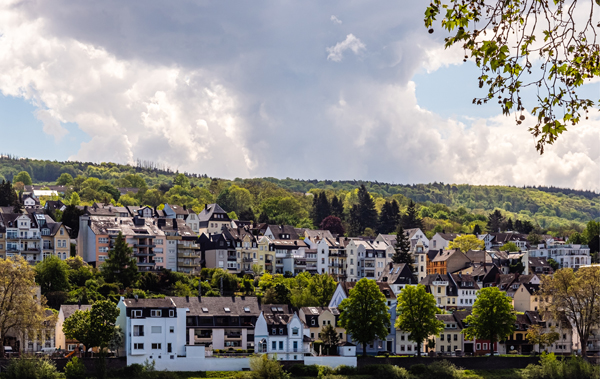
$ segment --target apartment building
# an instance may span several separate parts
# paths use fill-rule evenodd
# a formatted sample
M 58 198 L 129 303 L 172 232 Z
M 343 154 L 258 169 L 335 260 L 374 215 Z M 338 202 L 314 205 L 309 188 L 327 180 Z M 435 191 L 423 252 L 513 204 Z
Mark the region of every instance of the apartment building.
M 456 352 L 457 350 L 464 351 L 463 345 L 464 341 L 461 324 L 457 320 L 453 314 L 439 314 L 435 317 L 444 323 L 444 328 L 439 336 L 433 336 L 429 337 L 435 341 L 435 351 L 442 354 Z
M 203 210 L 197 215 L 198 223 L 198 233 L 201 234 L 203 233 L 209 236 L 213 234 L 220 233 L 223 227 L 231 226 L 231 220 L 227 214 L 227 212 L 221 208 L 218 204 L 207 204 Z
M 29 262 L 33 264 L 43 259 L 41 251 L 42 244 L 42 240 L 38 222 L 35 215 L 14 213 L 4 213 L 0 215 L 5 229 L 5 258 L 20 255 Z
M 269 305 L 260 306 L 257 297 L 173 297 L 173 301 L 177 307 L 187 309 L 185 325 L 186 330 L 184 342 L 188 345 L 204 345 L 207 350 L 219 350 L 231 348 L 235 350 L 253 349 L 255 342 L 254 329 L 258 318 L 264 307 L 269 307 Z
M 586 245 L 574 244 L 567 244 L 557 242 L 541 244 L 531 248 L 529 251 L 529 258 L 542 258 L 549 259 L 551 258 L 558 262 L 560 268 L 570 268 L 577 269 L 582 266 L 591 264 L 590 248 Z
M 387 283 L 390 287 L 396 296 L 398 296 L 402 289 L 410 285 L 417 285 L 418 283 L 417 278 L 413 274 L 409 266 L 403 263 L 402 264 L 398 264 L 390 262 L 387 267 L 383 272 L 378 278 L 377 281 Z
M 137 260 L 138 271 L 150 271 L 159 270 L 165 267 L 165 252 L 169 246 L 164 232 L 158 227 L 156 219 L 148 219 L 137 216 L 131 217 L 113 217 L 84 215 L 80 217 L 80 227 L 78 239 L 78 254 L 89 264 L 98 267 L 107 259 L 109 250 L 114 247 L 114 241 L 121 232 L 128 244 L 133 250 L 133 255 Z
M 299 316 L 308 329 L 308 334 L 312 340 L 316 340 L 321 339 L 321 331 L 325 326 L 330 325 L 334 326 L 339 337 L 340 341 L 346 341 L 346 330 L 338 325 L 340 313 L 338 307 L 304 307 L 299 310 Z

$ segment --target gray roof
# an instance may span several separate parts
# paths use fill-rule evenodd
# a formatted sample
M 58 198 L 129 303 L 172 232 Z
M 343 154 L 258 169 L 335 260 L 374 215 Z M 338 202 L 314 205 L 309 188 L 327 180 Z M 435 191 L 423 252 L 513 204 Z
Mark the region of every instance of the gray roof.
M 256 297 L 208 297 L 204 296 L 200 298 L 196 297 L 173 297 L 172 299 L 178 308 L 189 308 L 189 316 L 221 316 L 236 315 L 240 316 L 247 315 L 251 315 L 258 316 L 261 311 L 261 307 Z M 263 305 L 262 308 L 268 307 L 271 305 Z M 224 309 L 229 308 L 229 313 Z M 248 312 L 245 311 L 247 307 Z
M 377 280 L 380 282 L 385 282 L 389 284 L 414 284 L 418 283 L 411 271 L 405 263 L 397 264 L 396 263 L 389 265 L 385 266 L 380 276 Z
M 80 306 L 76 304 L 74 305 L 67 305 L 63 304 L 60 309 L 62 310 L 65 319 L 66 319 L 72 315 L 78 310 L 85 311 L 89 310 L 93 307 L 90 305 L 82 305 Z
M 126 307 L 131 308 L 176 308 L 175 304 L 171 298 L 165 298 L 161 299 L 124 299 L 123 302 Z
M 203 210 L 198 214 L 198 218 L 200 222 L 207 221 L 209 221 L 213 215 L 213 214 L 217 213 L 224 214 L 227 216 L 221 220 L 224 221 L 228 221 L 230 220 L 228 216 L 226 211 L 217 204 L 207 204 Z

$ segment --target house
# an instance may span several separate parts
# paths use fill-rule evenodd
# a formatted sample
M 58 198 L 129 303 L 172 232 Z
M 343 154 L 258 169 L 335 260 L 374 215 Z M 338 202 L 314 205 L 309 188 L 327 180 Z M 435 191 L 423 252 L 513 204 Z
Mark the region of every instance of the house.
M 437 314 L 436 318 L 444 323 L 444 329 L 439 336 L 433 336 L 429 337 L 435 341 L 435 351 L 438 353 L 445 354 L 454 352 L 458 350 L 463 351 L 463 344 L 464 340 L 462 332 L 462 324 L 457 321 L 454 314 Z
M 427 263 L 427 274 L 445 274 L 455 272 L 464 268 L 470 265 L 471 261 L 466 255 L 459 250 L 440 250 L 432 259 L 428 257 L 430 259 Z
M 185 320 L 185 344 L 190 345 L 204 345 L 207 351 L 214 350 L 230 349 L 239 350 L 253 349 L 255 341 L 254 330 L 258 317 L 265 306 L 261 306 L 256 297 L 173 297 L 173 301 L 178 308 L 187 309 Z
M 496 286 L 501 290 L 506 292 L 509 297 L 513 298 L 516 292 L 519 288 L 520 284 L 524 283 L 533 284 L 540 284 L 540 278 L 534 274 L 522 275 L 516 273 L 514 274 L 500 274 L 496 280 Z
M 455 282 L 450 275 L 442 274 L 429 274 L 419 283 L 425 286 L 427 292 L 432 294 L 436 300 L 436 304 L 441 308 L 456 308 L 458 304 L 458 290 Z
M 385 282 L 391 287 L 393 291 L 396 296 L 400 293 L 403 288 L 409 285 L 417 285 L 418 283 L 417 279 L 408 265 L 403 263 L 399 264 L 394 263 L 390 262 L 387 267 L 382 273 L 377 280 L 379 282 Z
M 481 288 L 495 286 L 496 282 L 495 281 L 497 276 L 501 274 L 497 266 L 491 263 L 486 263 L 482 264 L 473 262 L 469 267 L 463 269 L 454 273 L 463 275 L 467 274 L 472 276 L 475 282 Z
M 491 354 L 492 349 L 496 355 L 500 346 L 498 342 L 494 342 L 493 346 L 490 340 L 482 339 L 475 338 L 471 340 L 466 339 L 463 334 L 463 353 L 467 355 L 475 355 L 477 356 L 482 355 Z M 458 310 L 453 312 L 453 315 L 459 326 L 459 328 L 463 329 L 467 327 L 465 319 L 472 313 L 471 310 Z
M 449 243 L 461 234 L 449 233 L 441 233 L 437 232 L 430 240 L 429 248 L 434 250 L 439 249 L 445 249 L 449 247 Z
M 66 205 L 60 200 L 47 200 L 44 206 L 44 209 L 48 212 L 56 212 L 57 210 L 62 212 L 66 209 Z
M 472 275 L 459 273 L 457 274 L 449 274 L 448 277 L 450 279 L 454 282 L 457 290 L 457 305 L 459 308 L 468 307 L 472 307 L 476 299 L 476 292 L 480 289 L 478 285 Z
M 55 222 L 50 216 L 42 214 L 34 214 L 39 225 L 42 242 L 41 246 L 42 250 L 43 259 L 53 254 L 63 260 L 66 260 L 70 255 L 70 243 L 69 228 L 60 222 Z
M 64 304 L 60 307 L 58 315 L 54 333 L 55 337 L 55 348 L 67 351 L 72 351 L 76 349 L 79 344 L 77 340 L 70 339 L 66 339 L 63 329 L 64 321 L 73 315 L 77 311 L 89 311 L 92 306 L 90 305 L 68 305 Z
M 396 330 L 393 326 L 396 319 L 396 313 L 397 299 L 388 283 L 380 282 L 376 282 L 380 290 L 385 296 L 390 315 L 390 323 L 391 327 L 388 336 L 383 340 L 376 339 L 367 346 L 367 354 L 375 354 L 379 351 L 385 350 L 391 352 L 395 352 L 396 342 Z M 343 299 L 347 298 L 357 282 L 339 282 L 328 306 L 331 307 L 339 307 L 339 306 Z M 362 346 L 357 346 L 357 353 L 362 353 Z M 351 335 L 347 335 L 347 340 L 352 341 Z
M 518 288 L 515 292 L 513 298 L 514 309 L 519 312 L 532 311 L 538 311 L 541 303 L 544 301 L 539 295 L 540 284 L 521 283 Z
M 258 247 L 256 237 L 251 232 L 249 228 L 240 227 L 234 228 L 228 226 L 223 228 L 222 233 L 226 240 L 231 242 L 231 245 L 235 248 L 237 261 L 236 262 L 241 272 L 248 273 L 252 273 L 252 266 L 259 263 L 258 254 Z
M 6 258 L 20 255 L 29 262 L 33 264 L 42 260 L 41 245 L 41 236 L 37 218 L 31 214 L 9 213 L 2 213 L 2 218 L 5 230 L 5 239 L 6 243 L 5 254 Z
M 160 262 L 161 257 L 155 257 L 155 262 L 163 264 L 165 268 L 174 271 L 189 273 L 193 273 L 199 271 L 203 263 L 203 257 L 200 246 L 197 242 L 197 235 L 184 220 L 176 218 L 160 218 L 153 220 L 165 236 L 166 241 L 163 241 L 163 251 L 159 248 L 155 250 L 163 253 L 162 262 Z
M 552 274 L 554 271 L 549 263 L 548 264 L 547 258 L 543 257 L 528 257 L 528 268 L 529 272 L 538 275 L 545 275 Z
M 38 198 L 32 194 L 24 194 L 22 197 L 22 203 L 25 208 L 39 208 L 40 206 L 40 202 Z
M 173 204 L 169 204 L 165 203 L 163 210 L 165 218 L 178 219 L 184 220 L 193 232 L 197 235 L 199 234 L 200 228 L 198 216 L 193 210 L 187 209 L 185 205 L 181 206 Z
M 258 353 L 266 353 L 271 358 L 275 356 L 280 360 L 286 360 L 303 361 L 305 354 L 310 354 L 310 346 L 311 338 L 304 334 L 306 333 L 303 323 L 297 313 L 293 311 L 289 305 L 264 305 L 256 322 L 256 326 L 254 331 L 255 351 Z
M 577 269 L 582 266 L 591 264 L 590 248 L 586 245 L 576 244 L 562 244 L 551 240 L 543 244 L 538 245 L 530 249 L 529 254 L 530 258 L 546 258 L 546 260 L 551 258 L 558 262 L 560 268 L 570 268 Z
M 227 214 L 227 212 L 221 208 L 218 204 L 206 204 L 204 209 L 200 213 L 197 217 L 198 221 L 198 233 L 200 234 L 204 233 L 205 234 L 210 235 L 221 232 L 222 228 L 231 225 L 231 220 Z
M 177 306 L 172 298 L 156 299 L 127 299 L 121 298 L 117 306 L 120 311 L 116 323 L 124 332 L 124 351 L 128 365 L 135 363 L 142 364 L 147 361 L 156 363 L 157 367 L 162 368 L 164 361 L 176 360 L 181 356 L 186 356 L 186 333 L 186 313 L 188 309 Z
M 338 325 L 339 317 L 340 313 L 337 307 L 304 307 L 299 310 L 299 316 L 306 326 L 304 327 L 309 330 L 308 334 L 312 340 L 317 340 L 321 338 L 321 329 L 327 325 L 332 325 L 334 326 L 339 337 L 340 341 L 346 341 L 346 330 Z

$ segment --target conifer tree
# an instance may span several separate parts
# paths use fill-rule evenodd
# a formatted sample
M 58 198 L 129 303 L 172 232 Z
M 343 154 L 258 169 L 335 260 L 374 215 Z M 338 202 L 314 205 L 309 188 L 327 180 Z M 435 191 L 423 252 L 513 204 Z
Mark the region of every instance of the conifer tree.
M 514 229 L 512 218 L 509 218 L 506 226 L 506 230 L 509 231 L 513 231 Z
M 411 200 L 408 206 L 406 214 L 402 218 L 402 225 L 404 229 L 423 228 L 422 219 L 420 218 L 416 209 L 416 204 Z
M 313 197 L 313 208 L 311 213 L 311 217 L 314 225 L 320 225 L 323 220 L 327 217 L 331 215 L 331 207 L 329 202 L 324 191 L 321 191 L 318 195 Z
M 504 225 L 504 221 L 505 219 L 500 210 L 496 209 L 496 210 L 488 215 L 487 231 L 492 232 L 497 232 L 501 231 Z
M 15 206 L 18 202 L 18 198 L 16 193 L 10 181 L 4 181 L 4 179 L 0 185 L 0 206 Z
M 120 232 L 116 239 L 114 248 L 108 252 L 108 258 L 101 267 L 102 274 L 107 282 L 112 283 L 121 283 L 123 287 L 130 287 L 139 278 L 140 274 L 137 268 L 136 259 L 133 255 L 133 249 L 128 246 L 123 234 Z
M 339 218 L 343 220 L 344 218 L 344 209 L 343 202 L 335 195 L 334 195 L 331 201 L 331 215 Z
M 363 183 L 358 191 L 358 195 L 359 205 L 358 203 L 359 220 L 361 232 L 367 228 L 376 229 L 377 223 L 377 212 L 374 201 L 364 185 Z
M 479 235 L 483 232 L 482 231 L 480 227 L 479 224 L 474 225 L 473 234 L 478 235 Z
M 410 267 L 411 271 L 415 272 L 414 265 L 414 259 L 410 252 L 411 245 L 407 235 L 403 227 L 400 225 L 397 230 L 396 242 L 395 247 L 395 252 L 391 260 L 395 263 L 404 263 Z
M 388 234 L 395 230 L 400 220 L 399 206 L 396 200 L 386 201 L 383 206 L 379 218 L 378 233 Z

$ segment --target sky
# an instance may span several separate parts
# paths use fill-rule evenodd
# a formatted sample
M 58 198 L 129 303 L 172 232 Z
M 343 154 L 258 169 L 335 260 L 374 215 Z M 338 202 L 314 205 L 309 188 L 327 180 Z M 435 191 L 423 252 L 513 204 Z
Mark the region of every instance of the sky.
M 472 106 L 473 97 L 486 95 L 477 85 L 478 70 L 471 61 L 464 63 L 461 49 L 443 49 L 443 32 L 429 34 L 423 24 L 424 2 L 405 0 L 371 2 L 363 1 L 307 1 L 290 2 L 158 1 L 128 2 L 109 0 L 99 2 L 50 0 L 0 0 L 0 152 L 29 158 L 129 163 L 137 159 L 154 161 L 180 171 L 194 172 L 220 178 L 276 177 L 280 178 L 370 180 L 394 183 L 427 183 L 431 182 L 514 185 L 548 185 L 600 191 L 600 115 L 596 112 L 564 135 L 540 157 L 527 127 L 534 124 L 529 113 L 519 127 L 495 105 Z M 582 87 L 587 96 L 600 95 L 599 81 Z

